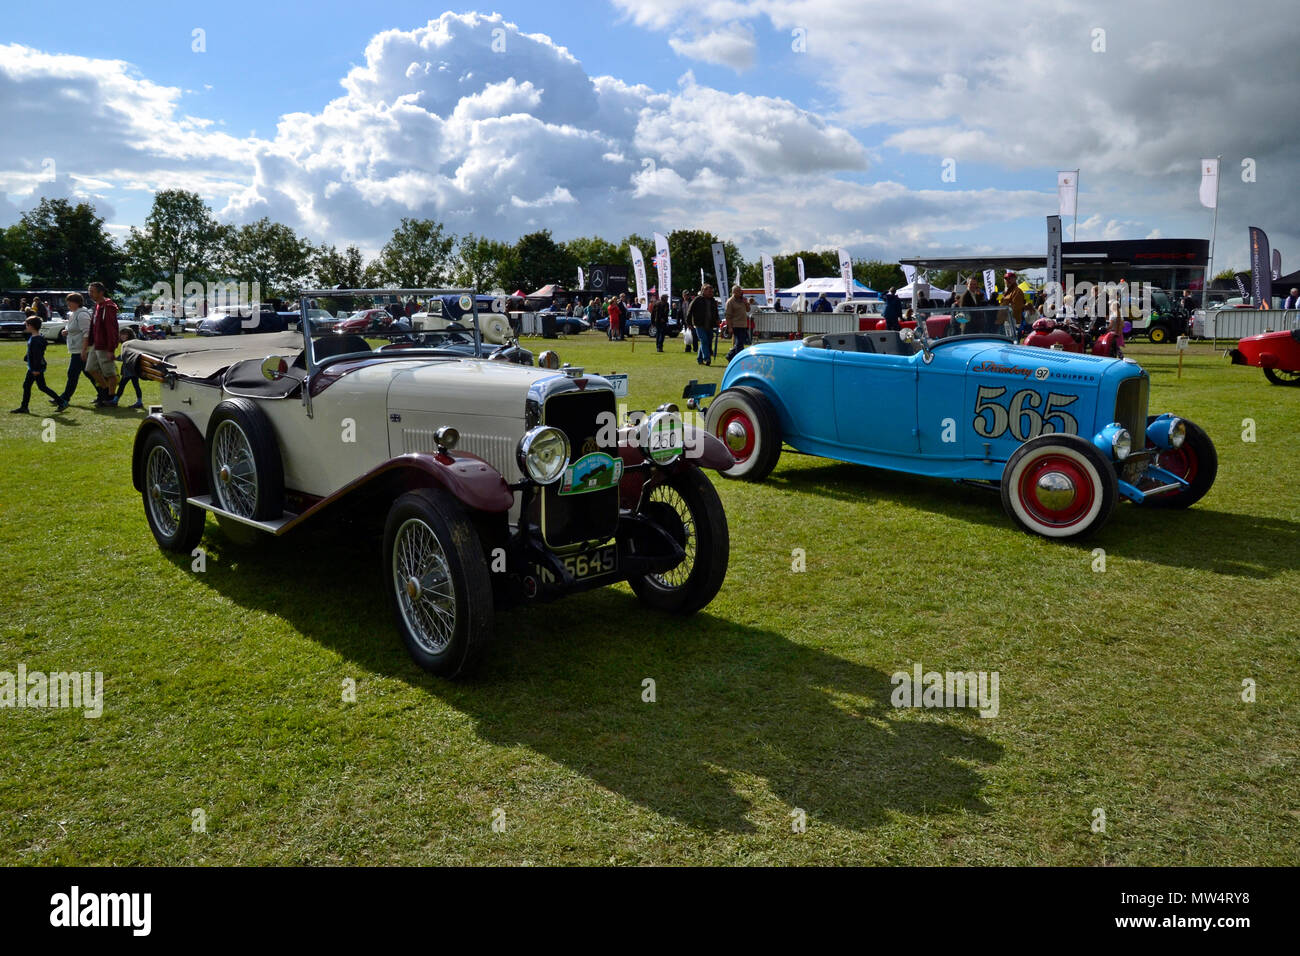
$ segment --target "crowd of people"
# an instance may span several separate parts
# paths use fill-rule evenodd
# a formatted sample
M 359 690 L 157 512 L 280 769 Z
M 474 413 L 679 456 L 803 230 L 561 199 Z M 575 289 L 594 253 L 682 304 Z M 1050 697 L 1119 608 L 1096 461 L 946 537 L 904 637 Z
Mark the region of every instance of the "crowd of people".
M 85 298 L 79 292 L 66 295 L 66 344 L 69 359 L 63 392 L 56 392 L 46 382 L 48 342 L 41 333 L 42 322 L 49 320 L 49 307 L 39 299 L 25 310 L 28 314 L 25 320 L 26 345 L 25 360 L 27 371 L 24 379 L 21 405 L 10 411 L 15 414 L 29 413 L 33 386 L 44 393 L 59 413 L 68 408 L 83 375 L 90 380 L 97 393 L 93 408 L 116 407 L 129 384 L 134 386 L 136 401 L 131 408 L 143 408 L 139 377 L 132 372 L 118 376 L 117 355 L 119 347 L 133 336 L 132 330 L 118 327 L 118 308 L 103 283 L 93 281 L 88 288 L 93 309 L 87 308 Z

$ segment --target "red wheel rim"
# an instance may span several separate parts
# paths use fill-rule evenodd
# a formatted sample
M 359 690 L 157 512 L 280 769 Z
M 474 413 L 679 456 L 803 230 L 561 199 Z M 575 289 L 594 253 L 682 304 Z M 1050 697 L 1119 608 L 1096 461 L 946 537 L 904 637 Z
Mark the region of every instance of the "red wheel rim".
M 1196 454 L 1184 444 L 1181 448 L 1162 451 L 1157 459 L 1159 467 L 1176 475 L 1191 484 L 1198 470 Z
M 1030 463 L 1021 473 L 1017 489 L 1018 499 L 1025 510 L 1036 522 L 1055 528 L 1068 528 L 1081 522 L 1092 510 L 1096 495 L 1094 481 L 1086 468 L 1072 458 L 1055 454 L 1046 454 Z M 1054 507 L 1040 499 L 1038 489 L 1039 481 L 1052 474 L 1062 476 L 1073 486 L 1074 495 L 1068 503 Z
M 725 413 L 720 422 L 717 436 L 724 442 L 735 459 L 739 462 L 747 460 L 754 450 L 755 442 L 755 429 L 753 423 L 745 412 L 737 409 Z M 744 431 L 744 444 L 740 449 L 732 448 L 727 440 L 728 430 L 733 423 L 737 424 Z

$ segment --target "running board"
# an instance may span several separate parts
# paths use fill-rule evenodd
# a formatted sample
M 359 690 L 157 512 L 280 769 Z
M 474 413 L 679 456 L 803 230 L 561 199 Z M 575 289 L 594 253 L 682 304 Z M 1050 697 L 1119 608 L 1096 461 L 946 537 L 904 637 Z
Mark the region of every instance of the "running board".
M 203 509 L 214 514 L 277 536 L 282 533 L 288 525 L 298 518 L 297 514 L 286 512 L 277 518 L 261 521 L 252 519 L 232 513 L 217 506 L 211 496 L 199 496 L 186 499 L 189 504 Z

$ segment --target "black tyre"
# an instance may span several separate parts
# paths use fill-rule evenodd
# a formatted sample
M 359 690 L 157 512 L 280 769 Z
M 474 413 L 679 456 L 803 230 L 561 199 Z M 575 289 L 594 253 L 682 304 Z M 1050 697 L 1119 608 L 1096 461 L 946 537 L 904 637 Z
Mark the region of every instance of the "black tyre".
M 1158 466 L 1189 482 L 1189 487 L 1179 492 L 1148 499 L 1142 503 L 1148 507 L 1185 508 L 1197 502 L 1210 490 L 1217 476 L 1217 451 L 1212 441 L 1202 428 L 1188 420 L 1184 420 L 1185 436 L 1181 448 L 1161 451 L 1156 460 Z
M 1278 369 L 1274 369 L 1264 368 L 1263 371 L 1265 376 L 1270 383 L 1274 385 L 1285 386 L 1300 386 L 1300 371 L 1289 371 Z
M 1102 526 L 1114 510 L 1118 495 L 1118 480 L 1113 466 L 1092 443 L 1074 435 L 1050 434 L 1032 439 L 1019 447 L 1007 462 L 1000 485 L 1004 510 L 1023 530 L 1054 539 L 1079 538 Z
M 189 494 L 180 465 L 164 433 L 156 428 L 146 439 L 141 449 L 140 472 L 143 481 L 142 498 L 149 527 L 162 550 L 187 554 L 193 551 L 203 534 L 206 511 L 186 502 Z
M 1171 336 L 1167 327 L 1162 324 L 1153 324 L 1147 328 L 1147 333 L 1149 341 L 1154 344 L 1163 344 L 1170 341 Z
M 489 570 L 473 525 L 459 503 L 444 490 L 428 488 L 402 494 L 389 510 L 384 533 L 384 580 L 399 632 L 411 656 L 420 667 L 449 679 L 470 672 L 479 662 L 493 634 L 493 596 Z
M 223 510 L 251 520 L 268 520 L 279 516 L 283 511 L 284 487 L 282 462 L 272 428 L 264 413 L 248 398 L 229 398 L 218 404 L 209 421 L 207 435 L 209 485 L 213 490 L 214 503 Z
M 643 505 L 642 513 L 669 533 L 685 551 L 684 559 L 675 567 L 662 573 L 629 578 L 629 584 L 642 603 L 657 610 L 681 614 L 694 613 L 707 605 L 715 597 L 725 578 L 729 560 L 729 531 L 723 506 L 712 484 L 700 469 L 692 467 L 677 472 L 650 492 Z
M 781 451 L 781 437 L 778 417 L 770 402 L 762 392 L 748 386 L 737 386 L 723 391 L 708 408 L 706 422 L 708 430 L 725 444 L 736 460 L 736 465 L 722 473 L 724 477 L 759 482 L 768 475 L 778 462 Z

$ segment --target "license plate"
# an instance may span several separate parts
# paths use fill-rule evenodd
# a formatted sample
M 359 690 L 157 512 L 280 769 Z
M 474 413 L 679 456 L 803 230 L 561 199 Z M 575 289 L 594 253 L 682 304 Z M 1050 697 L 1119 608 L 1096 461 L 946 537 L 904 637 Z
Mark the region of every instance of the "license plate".
M 565 557 L 563 561 L 566 570 L 576 580 L 580 580 L 612 573 L 617 570 L 617 547 L 612 543 L 597 549 Z

